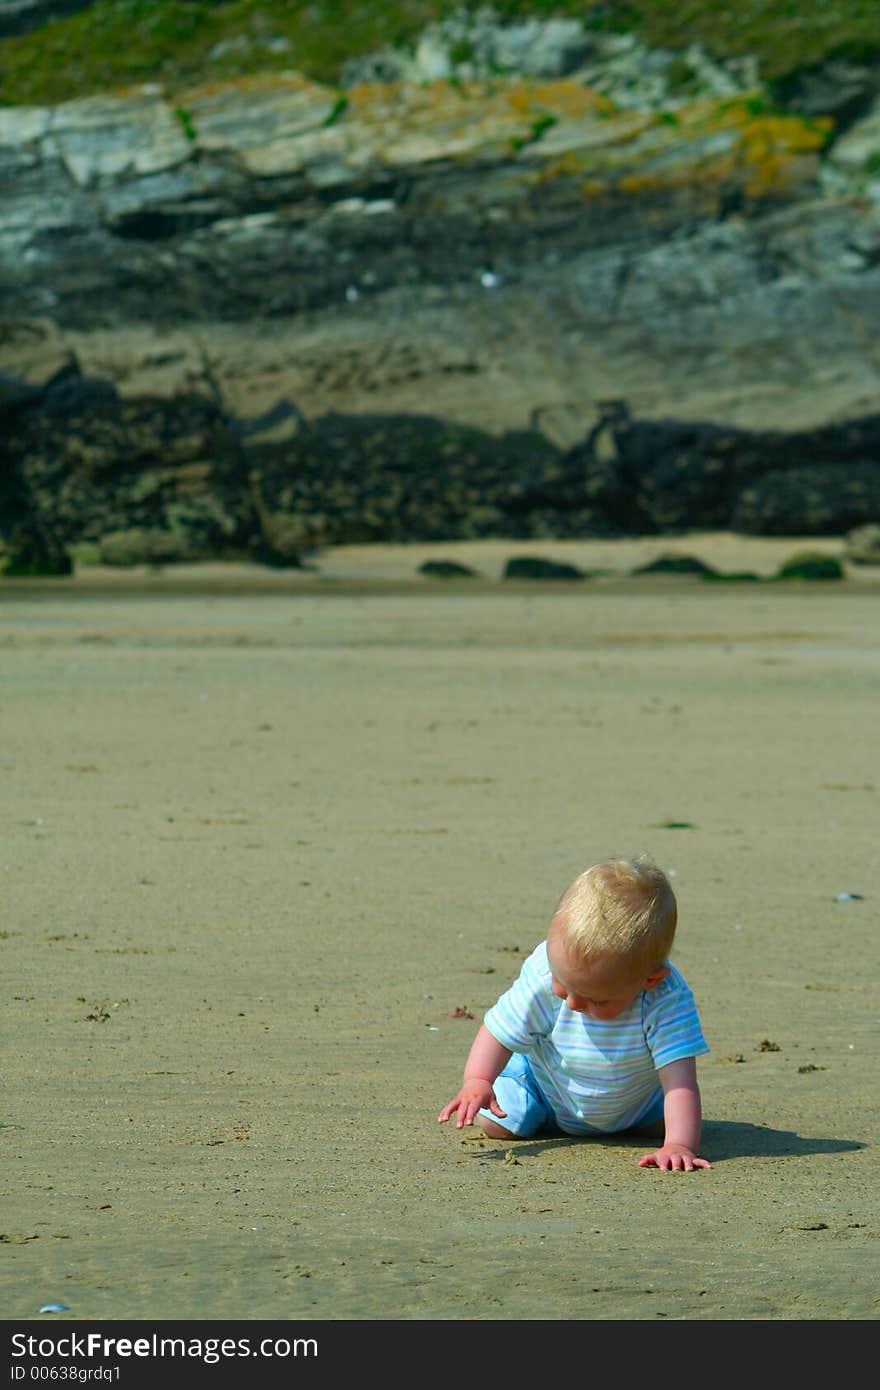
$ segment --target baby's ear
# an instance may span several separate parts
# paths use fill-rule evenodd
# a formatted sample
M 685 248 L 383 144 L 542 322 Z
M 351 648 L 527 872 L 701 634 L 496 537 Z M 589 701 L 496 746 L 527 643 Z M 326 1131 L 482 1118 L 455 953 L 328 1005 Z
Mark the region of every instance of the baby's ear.
M 665 978 L 670 974 L 670 969 L 667 965 L 656 969 L 647 976 L 642 987 L 649 990 L 654 988 Z

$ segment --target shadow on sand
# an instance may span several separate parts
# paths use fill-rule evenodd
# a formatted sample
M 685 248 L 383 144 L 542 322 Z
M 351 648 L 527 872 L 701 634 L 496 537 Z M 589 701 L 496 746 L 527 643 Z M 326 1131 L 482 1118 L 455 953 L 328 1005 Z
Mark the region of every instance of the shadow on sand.
M 791 1131 L 739 1121 L 714 1120 L 704 1122 L 702 1151 L 713 1164 L 736 1158 L 806 1157 L 810 1155 L 852 1152 L 865 1148 L 865 1142 L 828 1137 L 803 1136 Z M 597 1139 L 574 1136 L 555 1136 L 528 1141 L 500 1141 L 498 1150 L 488 1151 L 482 1147 L 472 1156 L 503 1161 L 512 1148 L 514 1156 L 538 1156 L 549 1149 L 566 1147 L 583 1143 L 605 1142 L 643 1149 L 658 1141 L 647 1136 L 627 1133 Z
M 864 1142 L 823 1136 L 804 1136 L 792 1131 L 740 1121 L 708 1120 L 703 1124 L 703 1146 L 712 1161 L 746 1157 L 804 1157 L 817 1154 L 831 1154 L 857 1151 L 867 1146 Z

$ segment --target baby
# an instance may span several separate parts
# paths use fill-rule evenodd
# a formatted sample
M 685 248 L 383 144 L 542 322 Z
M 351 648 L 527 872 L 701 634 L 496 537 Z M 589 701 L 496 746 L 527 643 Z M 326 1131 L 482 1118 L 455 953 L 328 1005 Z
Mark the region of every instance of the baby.
M 712 1166 L 700 1156 L 701 1106 L 695 1058 L 708 1051 L 690 988 L 669 959 L 677 922 L 677 903 L 664 873 L 646 861 L 608 860 L 587 869 L 565 890 L 552 916 L 546 938 L 525 960 L 518 978 L 487 1012 L 467 1059 L 462 1087 L 437 1116 L 442 1124 L 457 1112 L 457 1128 L 477 1122 L 488 1137 L 506 1140 L 545 1134 L 596 1135 L 632 1130 L 663 1138 L 661 1146 L 640 1158 L 640 1166 L 687 1172 Z

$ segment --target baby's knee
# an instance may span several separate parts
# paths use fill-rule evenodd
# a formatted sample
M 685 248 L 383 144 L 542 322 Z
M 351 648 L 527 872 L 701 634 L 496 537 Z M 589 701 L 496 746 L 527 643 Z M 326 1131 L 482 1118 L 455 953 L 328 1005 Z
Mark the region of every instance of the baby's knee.
M 495 1139 L 515 1139 L 519 1137 L 509 1130 L 485 1116 L 478 1114 L 476 1120 L 486 1136 Z

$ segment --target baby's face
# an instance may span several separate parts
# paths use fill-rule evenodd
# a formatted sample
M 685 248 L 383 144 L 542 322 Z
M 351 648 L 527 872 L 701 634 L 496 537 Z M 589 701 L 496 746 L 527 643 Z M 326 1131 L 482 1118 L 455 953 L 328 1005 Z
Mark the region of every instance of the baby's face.
M 547 940 L 548 960 L 552 974 L 552 988 L 555 995 L 564 1001 L 569 1009 L 585 1014 L 599 1021 L 609 1021 L 623 1013 L 644 988 L 653 988 L 669 971 L 665 969 L 658 970 L 646 977 L 627 970 L 619 961 L 608 959 L 587 963 L 569 953 L 555 924 L 550 927 Z

